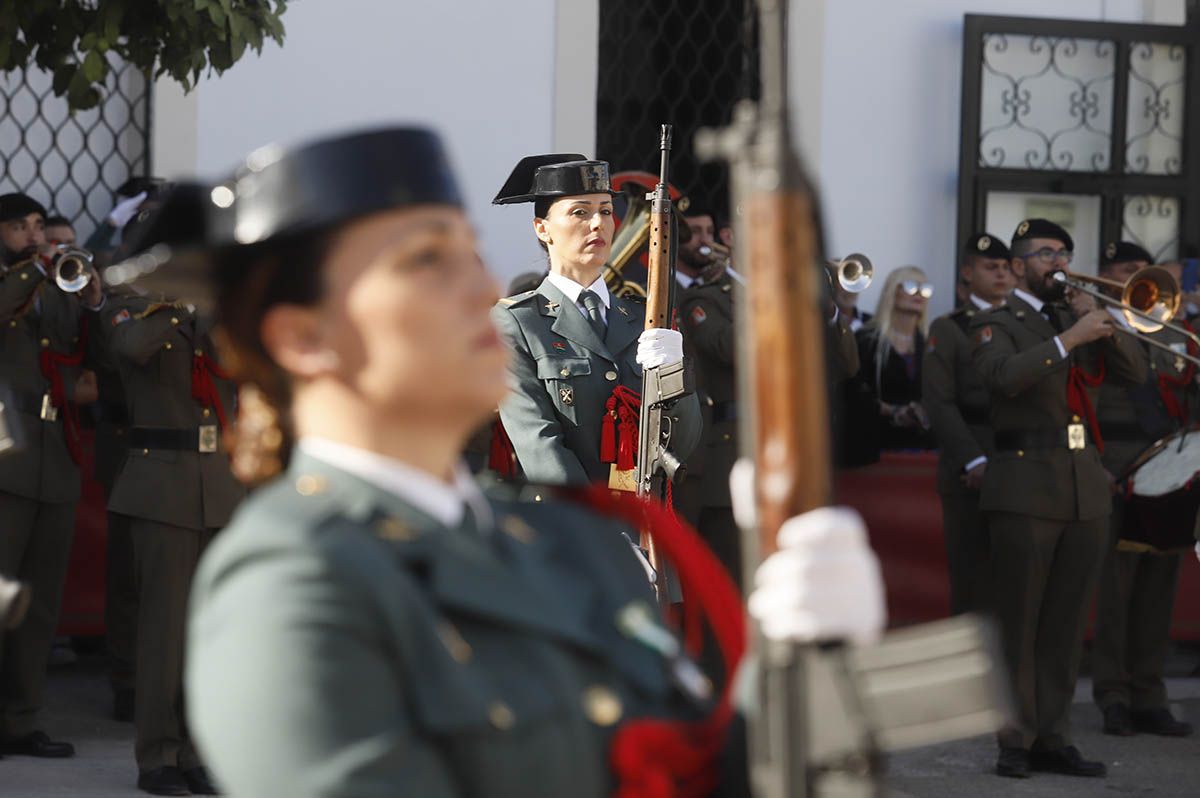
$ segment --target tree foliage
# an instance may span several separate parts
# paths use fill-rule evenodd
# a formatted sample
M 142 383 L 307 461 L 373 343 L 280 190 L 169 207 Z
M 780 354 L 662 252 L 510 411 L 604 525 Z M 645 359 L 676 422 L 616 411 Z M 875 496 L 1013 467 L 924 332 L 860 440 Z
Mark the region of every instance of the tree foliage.
M 66 97 L 72 110 L 91 108 L 100 102 L 110 67 L 110 53 L 156 77 L 168 75 L 189 91 L 207 68 L 221 74 L 239 60 L 249 48 L 259 53 L 267 37 L 281 44 L 284 36 L 282 17 L 288 0 L 0 0 L 0 72 L 35 65 L 53 74 L 54 94 Z

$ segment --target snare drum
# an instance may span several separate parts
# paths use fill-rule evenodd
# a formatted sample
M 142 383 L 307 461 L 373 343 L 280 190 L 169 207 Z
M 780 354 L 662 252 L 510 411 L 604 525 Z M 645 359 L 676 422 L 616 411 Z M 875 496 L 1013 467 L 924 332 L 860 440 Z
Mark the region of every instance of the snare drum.
M 1160 441 L 1140 456 L 1129 471 L 1121 536 L 1118 545 L 1119 550 L 1171 553 L 1192 549 L 1195 544 L 1195 525 L 1200 506 L 1200 429 L 1182 431 Z

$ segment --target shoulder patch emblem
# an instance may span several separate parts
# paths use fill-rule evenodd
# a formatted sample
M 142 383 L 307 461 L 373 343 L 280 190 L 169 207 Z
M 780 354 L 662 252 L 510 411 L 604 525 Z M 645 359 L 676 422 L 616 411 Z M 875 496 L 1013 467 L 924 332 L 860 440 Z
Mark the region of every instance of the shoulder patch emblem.
M 555 341 L 550 345 L 557 351 L 565 351 L 567 347 L 565 342 L 561 341 Z
M 111 318 L 111 323 L 114 327 L 131 319 L 131 315 L 128 309 L 122 309 Z
M 707 318 L 707 314 L 703 308 L 699 306 L 695 306 L 691 312 L 692 321 L 696 324 L 701 324 L 705 322 Z
M 992 339 L 993 336 L 991 326 L 989 325 L 983 327 L 976 332 L 974 336 L 974 342 L 977 346 L 989 343 Z

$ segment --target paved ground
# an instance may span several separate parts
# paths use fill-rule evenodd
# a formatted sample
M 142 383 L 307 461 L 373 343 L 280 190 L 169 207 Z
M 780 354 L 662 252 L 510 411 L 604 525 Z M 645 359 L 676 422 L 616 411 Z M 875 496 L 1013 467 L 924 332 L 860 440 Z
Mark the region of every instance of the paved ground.
M 1111 772 L 1106 780 L 1093 780 L 1044 775 L 1020 783 L 991 775 L 996 750 L 991 738 L 980 738 L 924 749 L 897 757 L 891 764 L 890 795 L 894 798 L 1095 798 L 1130 795 L 1187 798 L 1200 797 L 1200 736 L 1180 741 L 1143 736 L 1125 739 L 1106 737 L 1099 733 L 1099 716 L 1090 700 L 1090 682 L 1080 683 L 1073 715 L 1077 742 L 1086 755 L 1107 761 Z M 0 760 L 0 798 L 131 798 L 145 795 L 134 789 L 133 727 L 110 720 L 110 697 L 100 658 L 86 657 L 73 665 L 53 668 L 44 727 L 55 736 L 75 742 L 79 754 L 73 759 L 56 761 L 11 757 Z M 1175 658 L 1169 688 L 1176 712 L 1194 723 L 1200 723 L 1200 679 L 1187 677 L 1196 655 Z

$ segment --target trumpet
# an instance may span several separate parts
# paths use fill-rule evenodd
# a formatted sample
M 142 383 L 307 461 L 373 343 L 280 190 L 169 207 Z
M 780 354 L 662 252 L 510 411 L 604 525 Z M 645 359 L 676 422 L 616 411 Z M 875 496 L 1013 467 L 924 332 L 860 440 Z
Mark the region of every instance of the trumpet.
M 93 268 L 94 255 L 86 250 L 66 245 L 60 245 L 57 253 L 52 260 L 52 266 L 55 276 L 55 282 L 59 289 L 67 293 L 77 293 L 81 291 L 90 283 L 95 272 Z
M 730 266 L 732 254 L 730 248 L 716 242 L 706 245 L 701 245 L 697 250 L 700 255 L 708 259 L 708 264 L 701 270 L 700 279 L 706 283 L 717 278 Z
M 1125 282 L 1059 270 L 1053 273 L 1053 279 L 1064 285 L 1093 297 L 1111 306 L 1120 308 L 1130 329 L 1117 327 L 1118 331 L 1138 336 L 1146 343 L 1200 365 L 1200 358 L 1173 349 L 1168 345 L 1147 336 L 1164 328 L 1172 330 L 1200 346 L 1200 339 L 1192 331 L 1171 322 L 1181 305 L 1181 292 L 1177 281 L 1167 270 L 1157 266 L 1148 266 L 1137 271 Z M 1102 286 L 1121 291 L 1119 300 L 1091 286 Z
M 837 261 L 831 261 L 826 263 L 826 273 L 831 289 L 835 287 L 834 282 L 843 290 L 849 293 L 860 293 L 869 287 L 873 279 L 874 270 L 872 262 L 866 255 L 859 253 L 853 253 Z

